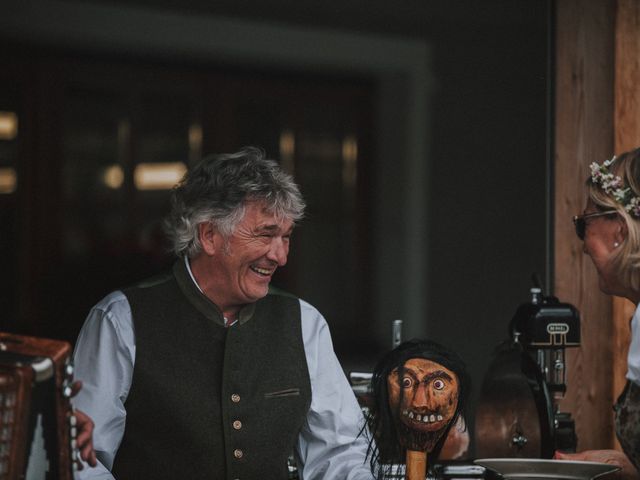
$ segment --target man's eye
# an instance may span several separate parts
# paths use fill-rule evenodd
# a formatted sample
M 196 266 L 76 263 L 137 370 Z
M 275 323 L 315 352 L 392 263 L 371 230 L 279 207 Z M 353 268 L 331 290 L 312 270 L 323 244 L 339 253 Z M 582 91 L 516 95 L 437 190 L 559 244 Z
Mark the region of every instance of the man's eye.
M 445 383 L 444 381 L 440 379 L 436 379 L 433 383 L 434 388 L 437 390 L 441 390 L 445 388 Z
M 402 380 L 402 387 L 405 388 L 410 388 L 413 384 L 413 380 L 409 377 L 404 377 Z

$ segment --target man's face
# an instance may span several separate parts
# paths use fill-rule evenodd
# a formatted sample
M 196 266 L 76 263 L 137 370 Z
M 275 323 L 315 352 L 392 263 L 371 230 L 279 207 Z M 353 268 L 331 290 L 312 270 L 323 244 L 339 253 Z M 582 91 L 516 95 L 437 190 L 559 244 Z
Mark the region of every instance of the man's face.
M 412 358 L 406 362 L 403 369 L 396 369 L 392 371 L 387 380 L 389 395 L 389 403 L 392 411 L 396 416 L 396 424 L 401 437 L 405 437 L 403 444 L 414 450 L 430 450 L 453 418 L 458 404 L 459 386 L 457 375 L 445 367 L 433 361 L 421 358 Z
M 267 294 L 270 281 L 276 269 L 286 264 L 288 255 L 290 238 L 293 228 L 293 222 L 289 219 L 278 219 L 266 210 L 262 202 L 247 202 L 245 215 L 223 247 L 219 248 L 212 260 L 212 272 L 216 303 L 225 311 L 259 300 Z

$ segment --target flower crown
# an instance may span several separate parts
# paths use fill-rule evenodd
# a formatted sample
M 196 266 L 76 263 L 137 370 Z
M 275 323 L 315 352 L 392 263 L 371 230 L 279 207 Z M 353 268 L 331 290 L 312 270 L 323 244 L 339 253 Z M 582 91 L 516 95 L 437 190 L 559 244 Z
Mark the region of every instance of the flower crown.
M 612 196 L 618 203 L 622 205 L 627 212 L 636 218 L 640 218 L 640 197 L 634 195 L 630 187 L 625 187 L 622 178 L 613 174 L 609 171 L 609 167 L 616 161 L 616 155 L 610 160 L 605 160 L 601 165 L 594 161 L 590 166 L 591 172 L 591 182 L 599 187 L 606 193 Z

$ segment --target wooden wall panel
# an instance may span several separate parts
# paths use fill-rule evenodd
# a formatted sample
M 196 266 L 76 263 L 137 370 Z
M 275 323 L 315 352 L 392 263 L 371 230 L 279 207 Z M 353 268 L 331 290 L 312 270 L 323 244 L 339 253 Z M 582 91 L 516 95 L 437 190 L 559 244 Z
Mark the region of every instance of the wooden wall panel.
M 640 0 L 618 0 L 617 5 L 615 32 L 615 80 L 614 141 L 616 155 L 640 146 Z M 630 340 L 630 333 L 629 322 L 636 307 L 629 301 L 621 298 L 615 298 L 613 305 L 614 328 L 613 333 L 614 350 L 613 367 L 613 391 L 614 399 L 621 392 L 626 381 L 625 375 L 627 370 L 627 357 Z
M 591 261 L 582 253 L 582 245 L 574 234 L 571 217 L 584 209 L 586 198 L 585 181 L 590 163 L 610 157 L 613 150 L 613 113 L 614 31 L 615 3 L 596 0 L 557 0 L 556 5 L 556 45 L 555 170 L 554 273 L 555 293 L 561 300 L 575 304 L 582 314 L 582 347 L 568 351 L 568 393 L 561 405 L 562 410 L 570 412 L 575 420 L 580 449 L 607 448 L 612 447 L 612 380 L 610 368 L 612 361 L 612 345 L 610 332 L 612 327 L 611 299 L 599 292 L 597 275 Z

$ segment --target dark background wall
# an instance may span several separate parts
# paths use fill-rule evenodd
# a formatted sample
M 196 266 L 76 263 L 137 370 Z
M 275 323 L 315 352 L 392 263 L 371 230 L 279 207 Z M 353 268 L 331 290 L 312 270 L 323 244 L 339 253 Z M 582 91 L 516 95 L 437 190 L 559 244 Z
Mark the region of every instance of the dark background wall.
M 397 252 L 389 248 L 395 236 L 415 235 L 424 250 L 418 268 L 424 270 L 424 284 L 416 288 L 425 298 L 425 318 L 405 318 L 406 323 L 422 325 L 418 330 L 460 351 L 469 365 L 477 391 L 493 348 L 506 337 L 507 325 L 518 304 L 528 300 L 531 273 L 538 273 L 544 281 L 551 276 L 547 245 L 551 222 L 548 214 L 549 162 L 548 156 L 549 40 L 549 3 L 545 1 L 509 0 L 428 2 L 421 0 L 399 2 L 371 1 L 290 2 L 286 1 L 207 1 L 139 0 L 136 6 L 163 16 L 195 15 L 201 17 L 259 21 L 272 26 L 351 32 L 424 42 L 430 53 L 429 74 L 433 82 L 429 99 L 424 176 L 419 183 L 424 189 L 426 224 L 399 230 L 380 225 L 378 234 L 389 241 L 371 244 L 368 259 L 393 263 Z M 341 341 L 341 326 L 332 325 L 339 353 L 346 368 L 370 368 L 385 345 L 378 343 L 368 350 L 349 348 L 352 339 Z M 18 47 L 40 48 L 50 42 L 46 34 L 9 35 L 4 46 L 15 57 Z M 188 65 L 191 60 L 166 52 L 153 58 L 155 63 Z M 92 55 L 92 44 L 59 45 L 56 50 Z M 110 51 L 100 51 L 110 59 L 129 58 L 126 45 L 114 44 Z M 370 203 L 385 202 L 371 193 Z M 397 314 L 391 309 L 388 315 L 403 317 L 402 307 Z M 385 133 L 370 131 L 374 139 Z M 404 91 L 397 91 L 398 99 L 408 94 Z M 385 181 L 372 174 L 371 181 Z M 265 65 L 256 63 L 255 68 L 264 70 Z M 375 283 L 376 272 L 370 272 Z M 366 317 L 360 324 L 366 328 Z M 60 4 L 73 5 L 73 0 Z
M 507 326 L 519 303 L 528 301 L 532 274 L 537 273 L 544 283 L 549 270 L 545 247 L 548 230 L 546 186 L 549 180 L 547 176 L 546 131 L 547 120 L 546 98 L 548 87 L 546 43 L 548 31 L 542 1 L 523 24 L 500 24 L 490 28 L 448 29 L 435 43 L 435 73 L 440 87 L 434 101 L 432 154 L 433 162 L 430 166 L 429 296 L 431 300 L 428 319 L 430 335 L 463 352 L 473 374 L 475 402 L 479 391 L 482 377 L 495 346 L 507 336 Z M 524 10 L 536 2 L 524 2 L 519 6 Z

